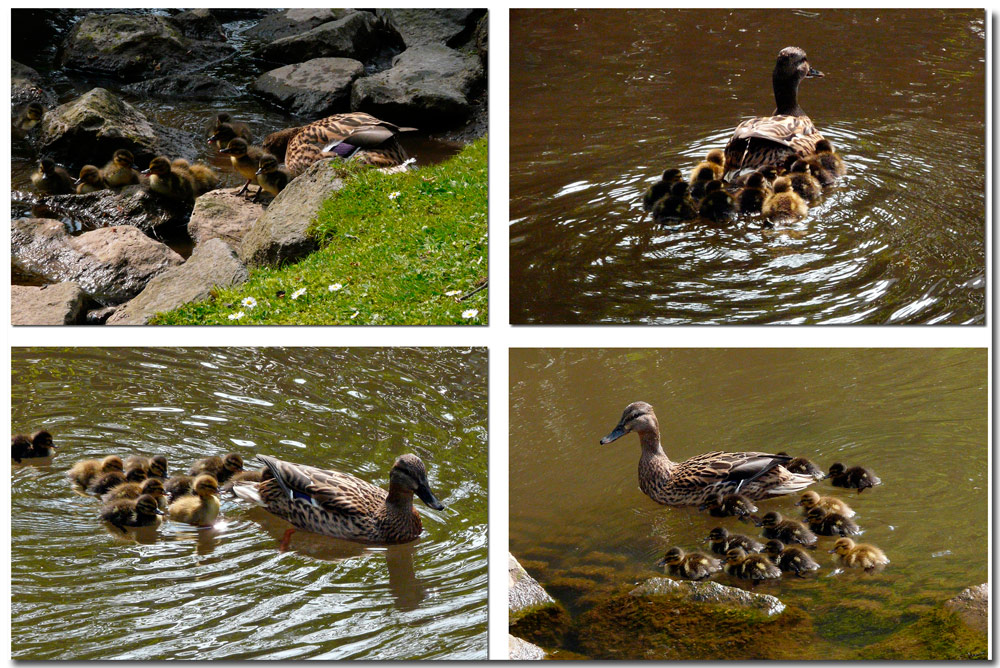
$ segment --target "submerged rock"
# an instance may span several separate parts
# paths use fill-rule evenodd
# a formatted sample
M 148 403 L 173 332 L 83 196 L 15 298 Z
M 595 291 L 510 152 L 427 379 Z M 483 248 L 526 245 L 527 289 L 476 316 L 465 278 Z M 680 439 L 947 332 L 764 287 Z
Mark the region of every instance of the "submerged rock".
M 78 324 L 85 307 L 89 300 L 79 285 L 73 282 L 65 282 L 41 287 L 11 285 L 11 324 L 15 326 L 22 325 L 65 325 Z
M 967 588 L 955 597 L 946 602 L 945 606 L 958 614 L 969 627 L 985 633 L 988 628 L 990 588 L 989 583 L 984 583 L 977 586 Z
M 240 90 L 234 85 L 226 81 L 203 74 L 180 74 L 154 78 L 127 85 L 122 89 L 133 94 L 168 99 L 213 100 L 237 98 L 240 94 Z
M 510 633 L 528 641 L 554 647 L 560 644 L 570 625 L 569 615 L 524 569 L 514 556 L 509 553 L 508 558 L 508 623 Z
M 366 62 L 380 52 L 388 50 L 402 51 L 404 44 L 402 38 L 392 25 L 368 12 L 351 12 L 340 19 L 325 23 L 304 32 L 277 39 L 267 44 L 262 51 L 263 58 L 284 63 L 294 63 L 321 57 L 346 57 Z
M 191 210 L 182 202 L 152 193 L 142 186 L 136 185 L 117 190 L 107 189 L 84 194 L 75 194 L 44 196 L 18 191 L 12 191 L 12 201 L 31 205 L 35 208 L 48 210 L 48 217 L 65 217 L 73 220 L 85 228 L 99 228 L 126 225 L 136 227 L 149 235 L 155 235 L 164 230 L 183 225 L 188 219 Z
M 533 660 L 541 660 L 545 658 L 546 654 L 544 650 L 538 646 L 512 635 L 508 633 L 508 660 L 514 661 Z
M 554 603 L 554 600 L 535 579 L 530 576 L 513 555 L 509 553 L 508 566 L 508 608 L 510 613 L 515 615 L 528 608 Z
M 235 249 L 239 248 L 245 234 L 265 210 L 262 204 L 252 202 L 250 198 L 243 195 L 236 195 L 233 189 L 219 189 L 205 194 L 197 199 L 188 226 L 188 233 L 198 246 L 214 238 L 221 239 Z
M 771 595 L 749 592 L 739 588 L 727 586 L 713 581 L 677 581 L 669 578 L 651 578 L 630 592 L 631 596 L 657 596 L 671 594 L 679 594 L 690 601 L 722 604 L 728 606 L 757 610 L 769 616 L 784 612 L 785 606 L 779 599 Z
M 254 91 L 292 113 L 303 117 L 318 118 L 350 110 L 351 87 L 354 81 L 364 73 L 364 65 L 359 61 L 347 58 L 316 58 L 305 62 L 286 66 L 264 73 L 252 85 Z

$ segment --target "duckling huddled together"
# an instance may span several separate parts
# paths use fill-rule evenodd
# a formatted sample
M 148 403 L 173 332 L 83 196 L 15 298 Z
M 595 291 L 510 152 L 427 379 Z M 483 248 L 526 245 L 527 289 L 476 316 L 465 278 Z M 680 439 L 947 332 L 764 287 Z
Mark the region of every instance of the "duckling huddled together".
M 35 432 L 31 435 L 21 434 L 12 435 L 12 460 L 17 463 L 21 463 L 26 459 L 41 459 L 53 456 L 53 450 L 58 447 L 54 445 L 52 435 L 46 430 L 42 429 Z

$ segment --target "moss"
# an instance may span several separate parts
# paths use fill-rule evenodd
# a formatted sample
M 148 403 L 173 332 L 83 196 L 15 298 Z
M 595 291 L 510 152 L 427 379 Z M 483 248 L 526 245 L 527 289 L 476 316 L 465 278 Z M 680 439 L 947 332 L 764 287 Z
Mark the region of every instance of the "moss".
M 598 551 L 594 551 L 587 554 L 587 559 L 588 563 L 605 564 L 612 566 L 625 566 L 629 561 L 627 556 L 623 554 L 616 554 Z
M 853 599 L 844 601 L 838 605 L 830 607 L 816 622 L 817 632 L 823 638 L 853 647 L 862 647 L 882 639 L 895 631 L 903 621 L 898 611 L 888 609 L 880 602 L 868 599 Z
M 574 597 L 588 592 L 592 590 L 597 586 L 593 579 L 564 576 L 557 576 L 546 581 L 545 586 L 546 590 L 557 596 L 567 596 Z
M 512 616 L 509 622 L 509 632 L 513 635 L 543 647 L 558 647 L 562 642 L 564 636 L 570 627 L 570 617 L 564 608 L 558 604 L 545 604 L 520 611 L 516 616 Z
M 987 634 L 968 628 L 955 613 L 944 609 L 937 609 L 922 616 L 884 640 L 858 652 L 859 659 L 924 660 L 950 660 L 986 659 L 988 649 Z
M 568 576 L 586 577 L 595 580 L 613 581 L 619 576 L 619 570 L 605 566 L 580 565 L 566 570 Z

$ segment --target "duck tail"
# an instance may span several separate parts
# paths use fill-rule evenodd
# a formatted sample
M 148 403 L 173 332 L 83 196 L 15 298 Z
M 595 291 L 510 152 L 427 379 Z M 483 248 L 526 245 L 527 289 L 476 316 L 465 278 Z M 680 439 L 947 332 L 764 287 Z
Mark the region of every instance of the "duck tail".
M 238 497 L 262 506 L 266 506 L 257 489 L 257 483 L 253 482 L 237 482 L 232 486 L 231 491 Z
M 768 492 L 770 496 L 776 496 L 790 494 L 794 494 L 800 492 L 817 481 L 811 475 L 803 474 L 793 474 L 789 473 L 787 478 L 779 485 L 769 488 Z

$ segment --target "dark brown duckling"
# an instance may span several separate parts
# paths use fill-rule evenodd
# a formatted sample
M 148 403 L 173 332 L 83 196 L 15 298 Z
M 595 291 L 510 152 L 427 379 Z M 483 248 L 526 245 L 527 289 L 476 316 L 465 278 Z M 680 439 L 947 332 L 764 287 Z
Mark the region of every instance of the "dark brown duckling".
M 118 499 L 109 503 L 102 508 L 100 515 L 100 519 L 114 526 L 124 533 L 127 527 L 159 526 L 162 521 L 161 517 L 165 513 L 159 507 L 155 498 L 149 494 L 144 494 L 135 499 Z
M 746 518 L 757 512 L 758 508 L 750 499 L 743 495 L 735 493 L 727 494 L 716 493 L 708 497 L 706 501 L 699 506 L 699 510 L 708 510 L 710 515 L 714 517 L 724 517 L 735 516 L 741 518 Z
M 708 166 L 697 169 L 693 172 L 690 185 L 690 195 L 695 202 L 700 202 L 704 197 L 706 193 L 706 187 L 711 181 L 716 180 L 714 171 Z
M 800 522 L 783 518 L 780 513 L 773 511 L 766 513 L 757 525 L 764 528 L 763 535 L 767 538 L 777 539 L 787 544 L 796 543 L 804 545 L 814 550 L 817 539 L 816 535 Z
M 251 146 L 246 140 L 237 137 L 229 142 L 220 152 L 230 156 L 231 162 L 235 172 L 246 179 L 246 184 L 235 194 L 240 195 L 246 192 L 251 184 L 258 184 L 257 172 L 263 152 L 259 147 Z
M 836 513 L 850 519 L 856 514 L 846 503 L 835 497 L 822 497 L 812 490 L 808 490 L 800 496 L 800 500 L 794 505 L 803 507 L 804 514 L 807 514 L 813 507 L 818 507 L 824 510 L 825 512 Z
M 125 461 L 126 469 L 131 468 L 140 468 L 145 472 L 147 477 L 165 479 L 167 471 L 167 462 L 166 457 L 159 455 L 149 458 L 134 455 L 129 457 Z
M 862 568 L 868 573 L 872 573 L 890 563 L 888 558 L 881 549 L 869 544 L 855 544 L 853 540 L 847 537 L 838 539 L 829 553 L 835 554 L 834 561 L 840 565 L 850 568 Z
M 730 221 L 736 213 L 735 201 L 731 195 L 725 191 L 722 181 L 714 180 L 705 186 L 705 196 L 702 200 L 699 207 L 699 217 L 717 223 L 722 223 Z
M 118 499 L 135 499 L 144 494 L 148 494 L 157 500 L 158 505 L 162 508 L 166 508 L 166 495 L 163 483 L 159 478 L 148 478 L 141 482 L 125 482 L 107 491 L 102 497 L 102 502 L 108 504 Z
M 50 195 L 65 194 L 72 194 L 75 189 L 74 180 L 64 168 L 55 164 L 51 158 L 44 158 L 39 161 L 37 170 L 31 176 L 32 183 L 41 193 Z
M 734 547 L 727 551 L 724 568 L 726 573 L 735 577 L 751 581 L 752 585 L 765 580 L 780 578 L 781 571 L 767 556 L 760 554 L 747 555 L 741 547 Z
M 821 468 L 807 458 L 801 457 L 796 457 L 783 466 L 790 472 L 813 476 L 816 480 L 822 480 L 825 476 Z M 784 451 L 777 454 L 788 456 Z
M 643 206 L 646 211 L 651 211 L 656 202 L 668 194 L 673 184 L 680 181 L 682 177 L 681 169 L 672 168 L 664 171 L 660 180 L 651 185 L 644 195 L 643 200 Z
M 773 185 L 773 193 L 767 197 L 762 208 L 762 214 L 770 221 L 776 223 L 801 221 L 808 213 L 808 207 L 805 202 L 797 193 L 792 190 L 791 181 L 786 177 L 777 177 Z
M 266 153 L 260 158 L 259 165 L 256 175 L 260 188 L 252 200 L 256 202 L 261 190 L 266 191 L 275 197 L 289 183 L 292 177 L 289 171 L 285 167 L 280 167 L 276 157 Z
M 668 574 L 694 580 L 701 580 L 720 570 L 720 562 L 715 559 L 697 551 L 685 554 L 684 550 L 678 547 L 673 547 L 665 553 L 664 557 L 656 563 L 656 567 L 666 567 Z
M 164 196 L 190 204 L 194 203 L 194 187 L 188 172 L 173 168 L 167 157 L 159 156 L 151 161 L 149 167 L 142 173 L 149 176 L 149 186 L 150 190 Z
M 731 534 L 723 527 L 716 527 L 711 530 L 707 539 L 712 544 L 711 551 L 717 554 L 724 555 L 733 547 L 739 547 L 748 553 L 758 553 L 763 550 L 764 545 L 758 541 L 750 537 L 740 534 Z
M 745 183 L 736 196 L 736 205 L 740 213 L 756 213 L 761 211 L 768 192 L 765 177 L 762 173 L 758 171 L 749 175 Z
M 92 480 L 90 484 L 87 488 L 87 492 L 97 496 L 101 496 L 121 484 L 129 482 L 141 483 L 146 477 L 145 471 L 137 467 L 132 467 L 124 472 L 112 471 L 103 474 Z
M 32 442 L 29 436 L 22 434 L 17 434 L 12 436 L 12 458 L 16 463 L 20 463 L 23 459 L 28 457 L 32 447 Z
M 172 502 L 182 497 L 193 493 L 192 489 L 194 480 L 194 476 L 184 475 L 175 475 L 167 479 L 164 483 L 164 487 L 170 502 Z
M 53 443 L 52 435 L 47 430 L 40 430 L 29 436 L 21 434 L 12 436 L 12 458 L 15 462 L 20 463 L 22 459 L 41 458 L 46 458 L 55 454 L 51 451 L 57 448 Z
M 834 486 L 848 488 L 857 488 L 860 494 L 866 489 L 876 486 L 881 484 L 881 480 L 869 469 L 859 466 L 845 468 L 843 464 L 839 463 L 834 463 L 830 468 L 827 476 L 831 481 Z
M 73 465 L 67 473 L 67 477 L 72 483 L 85 490 L 88 488 L 92 481 L 101 475 L 114 471 L 124 472 L 124 465 L 120 457 L 112 455 L 100 460 L 93 459 L 80 461 Z
M 14 122 L 14 127 L 18 134 L 22 137 L 39 124 L 43 120 L 45 110 L 41 104 L 37 102 L 29 102 L 21 111 L 17 116 Z
M 802 573 L 818 570 L 820 566 L 804 549 L 795 545 L 786 546 L 780 541 L 776 539 L 770 539 L 763 550 L 783 572 L 794 572 L 797 577 L 805 577 Z
M 828 512 L 817 506 L 812 508 L 807 512 L 806 519 L 812 531 L 817 534 L 827 536 L 837 535 L 842 536 L 854 535 L 860 533 L 860 529 L 854 521 L 837 513 Z
M 85 165 L 80 171 L 79 178 L 74 181 L 77 194 L 83 194 L 106 189 L 107 185 L 104 180 L 99 169 L 93 165 Z
M 678 181 L 671 186 L 670 194 L 655 203 L 652 213 L 654 221 L 662 222 L 694 219 L 697 215 L 693 201 L 688 195 L 688 184 L 682 181 Z
M 701 169 L 707 169 L 711 170 L 712 174 L 711 180 L 721 180 L 723 177 L 725 157 L 724 152 L 720 149 L 713 149 L 708 152 L 704 161 L 698 164 L 692 174 L 690 185 L 694 185 L 696 180 L 702 180 L 698 175 Z
M 806 201 L 812 201 L 818 199 L 822 194 L 822 188 L 819 182 L 812 174 L 809 169 L 809 164 L 803 160 L 796 160 L 792 164 L 789 170 L 788 176 L 791 182 L 793 190 Z
M 138 173 L 134 170 L 134 157 L 132 153 L 125 149 L 119 149 L 114 152 L 111 160 L 102 168 L 101 173 L 105 183 L 112 188 L 118 188 L 130 185 L 138 184 L 140 181 Z
M 244 463 L 240 455 L 233 453 L 229 453 L 223 458 L 216 456 L 207 457 L 199 460 L 194 463 L 188 473 L 191 476 L 197 476 L 203 474 L 209 474 L 216 478 L 220 483 L 227 481 L 231 476 L 238 472 L 243 470 Z
M 249 143 L 253 141 L 252 133 L 247 124 L 232 120 L 230 114 L 224 112 L 218 114 L 212 126 L 212 133 L 207 142 L 218 150 L 226 147 L 231 140 L 238 137 L 243 139 Z
M 836 177 L 842 177 L 846 172 L 846 168 L 841 157 L 835 152 L 830 141 L 822 138 L 815 146 L 815 158 L 823 168 L 831 173 Z

